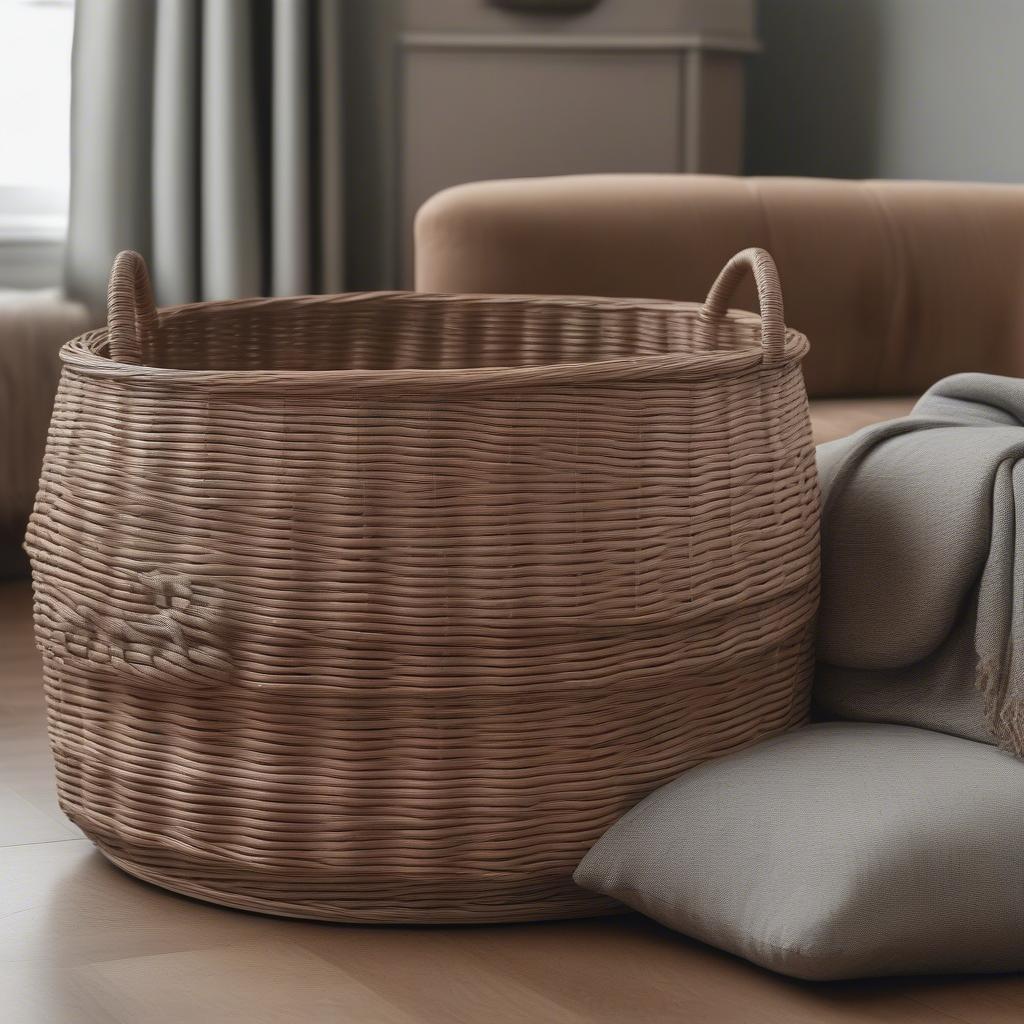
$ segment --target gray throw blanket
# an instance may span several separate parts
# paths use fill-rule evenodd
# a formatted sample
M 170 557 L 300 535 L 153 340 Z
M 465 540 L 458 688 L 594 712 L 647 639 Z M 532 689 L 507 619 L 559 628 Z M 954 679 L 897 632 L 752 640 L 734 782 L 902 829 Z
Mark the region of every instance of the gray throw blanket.
M 1024 380 L 980 374 L 961 374 L 941 380 L 922 397 L 908 417 L 872 426 L 817 449 L 823 492 L 823 580 L 815 702 L 820 716 L 914 725 L 993 743 L 1024 757 Z

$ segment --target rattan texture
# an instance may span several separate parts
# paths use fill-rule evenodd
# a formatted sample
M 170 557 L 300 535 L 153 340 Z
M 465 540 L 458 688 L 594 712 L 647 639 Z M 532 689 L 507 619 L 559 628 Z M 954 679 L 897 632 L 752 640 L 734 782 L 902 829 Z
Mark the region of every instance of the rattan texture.
M 121 253 L 111 278 L 109 326 L 68 343 L 28 545 L 34 568 L 36 636 L 44 661 L 50 735 L 62 807 L 110 859 L 137 877 L 198 898 L 273 914 L 353 922 L 480 922 L 580 916 L 614 909 L 609 901 L 576 888 L 569 877 L 585 850 L 626 808 L 681 771 L 806 719 L 818 588 L 818 488 L 801 366 L 807 339 L 785 328 L 775 265 L 758 249 L 731 260 L 703 306 L 651 300 L 384 293 L 229 301 L 155 310 L 142 258 Z M 764 317 L 725 309 L 733 286 L 753 268 Z

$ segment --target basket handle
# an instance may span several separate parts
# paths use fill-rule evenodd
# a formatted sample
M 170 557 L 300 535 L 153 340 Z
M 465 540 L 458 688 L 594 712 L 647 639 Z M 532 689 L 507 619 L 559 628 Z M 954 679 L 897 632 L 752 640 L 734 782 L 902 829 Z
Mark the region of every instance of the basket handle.
M 752 271 L 757 288 L 760 310 L 763 353 L 762 362 L 767 366 L 783 363 L 786 332 L 782 294 L 776 265 L 768 252 L 760 248 L 752 247 L 741 251 L 730 259 L 719 274 L 709 291 L 703 307 L 698 315 L 697 338 L 709 348 L 716 348 L 718 330 L 725 317 L 729 302 L 737 286 L 747 271 Z
M 127 250 L 119 253 L 114 262 L 107 291 L 108 336 L 109 354 L 114 361 L 140 365 L 144 348 L 156 331 L 158 318 L 146 263 L 139 253 Z

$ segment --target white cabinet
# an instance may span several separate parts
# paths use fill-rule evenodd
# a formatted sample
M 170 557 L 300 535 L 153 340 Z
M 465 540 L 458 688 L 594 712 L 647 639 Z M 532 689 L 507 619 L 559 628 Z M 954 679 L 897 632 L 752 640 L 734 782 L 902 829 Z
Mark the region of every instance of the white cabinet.
M 493 178 L 595 172 L 740 172 L 742 160 L 743 57 L 757 49 L 752 0 L 601 0 L 587 13 L 524 14 L 485 0 L 406 0 L 398 43 L 397 223 L 400 234 L 398 252 L 402 284 L 411 282 L 412 219 L 421 203 L 440 189 L 461 182 Z

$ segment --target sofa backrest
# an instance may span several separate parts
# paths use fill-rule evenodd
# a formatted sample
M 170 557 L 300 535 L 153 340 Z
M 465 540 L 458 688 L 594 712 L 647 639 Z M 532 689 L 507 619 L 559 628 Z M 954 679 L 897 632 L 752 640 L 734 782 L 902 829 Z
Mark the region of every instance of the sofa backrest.
M 436 195 L 420 210 L 416 227 L 416 287 L 428 291 L 595 294 L 701 300 L 718 271 L 732 253 L 754 244 L 770 250 L 779 265 L 789 324 L 807 334 L 813 347 L 804 368 L 812 397 L 919 393 L 941 376 L 969 369 L 1024 377 L 1024 186 L 949 183 L 729 177 L 694 175 L 595 175 L 486 182 L 457 186 Z M 748 281 L 735 304 L 755 310 L 755 292 Z

